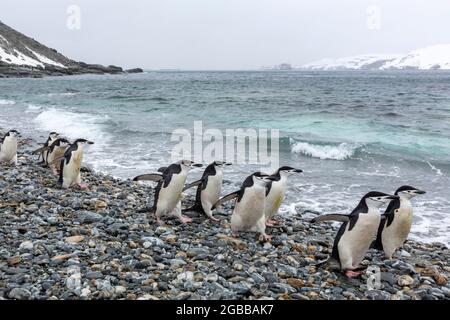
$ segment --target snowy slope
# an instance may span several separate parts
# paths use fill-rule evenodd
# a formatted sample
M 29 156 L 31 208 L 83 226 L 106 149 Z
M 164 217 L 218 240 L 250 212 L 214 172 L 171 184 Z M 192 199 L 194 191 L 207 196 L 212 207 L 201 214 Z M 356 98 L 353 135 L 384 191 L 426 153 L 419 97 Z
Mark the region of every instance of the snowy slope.
M 413 51 L 404 56 L 395 59 L 385 64 L 381 69 L 418 69 L 422 70 L 437 69 L 450 69 L 450 44 L 444 44 L 440 45 L 431 46 Z
M 113 65 L 105 66 L 98 64 L 89 64 L 72 60 L 53 49 L 46 46 L 6 25 L 0 21 L 0 78 L 11 77 L 39 77 L 52 75 L 57 76 L 63 75 L 86 74 L 116 74 L 124 72 L 122 68 Z M 130 73 L 144 72 L 141 68 L 136 68 L 124 71 Z
M 298 69 L 309 70 L 387 70 L 418 69 L 422 70 L 441 69 L 450 69 L 450 44 L 442 44 L 415 50 L 407 54 L 385 55 L 368 54 L 336 59 L 326 59 L 304 65 Z
M 360 55 L 343 58 L 335 59 L 325 59 L 305 65 L 301 67 L 302 69 L 319 70 L 364 70 L 377 69 L 386 63 L 395 59 L 399 57 L 399 55 L 380 55 L 373 54 L 369 55 Z

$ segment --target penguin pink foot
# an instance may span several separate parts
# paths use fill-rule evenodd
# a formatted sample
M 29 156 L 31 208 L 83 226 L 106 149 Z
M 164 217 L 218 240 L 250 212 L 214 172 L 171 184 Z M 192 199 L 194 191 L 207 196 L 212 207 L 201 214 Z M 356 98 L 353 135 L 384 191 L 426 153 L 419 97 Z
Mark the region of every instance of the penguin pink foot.
M 209 216 L 209 219 L 214 222 L 218 222 L 221 220 L 212 216 Z
M 180 220 L 183 224 L 190 223 L 194 220 L 193 219 L 183 215 L 180 218 Z
M 355 278 L 361 275 L 363 273 L 359 271 L 346 270 L 345 273 L 345 275 L 349 278 Z
M 88 184 L 80 183 L 78 185 L 80 189 L 84 190 L 88 189 Z
M 271 227 L 273 227 L 274 226 L 273 221 L 269 220 L 268 220 L 265 222 L 266 226 Z

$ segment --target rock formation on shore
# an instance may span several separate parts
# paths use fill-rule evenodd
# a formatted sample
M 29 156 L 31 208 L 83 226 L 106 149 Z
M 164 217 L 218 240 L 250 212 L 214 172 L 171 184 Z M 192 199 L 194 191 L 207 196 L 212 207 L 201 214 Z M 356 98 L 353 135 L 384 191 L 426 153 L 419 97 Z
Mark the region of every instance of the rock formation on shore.
M 124 71 L 121 67 L 113 66 L 104 66 L 97 64 L 89 64 L 72 60 L 53 49 L 49 48 L 35 40 L 11 28 L 0 21 L 0 78 L 19 77 L 32 77 L 55 76 L 68 75 L 91 74 L 115 74 L 128 72 L 133 73 L 143 72 L 141 68 L 137 68 Z

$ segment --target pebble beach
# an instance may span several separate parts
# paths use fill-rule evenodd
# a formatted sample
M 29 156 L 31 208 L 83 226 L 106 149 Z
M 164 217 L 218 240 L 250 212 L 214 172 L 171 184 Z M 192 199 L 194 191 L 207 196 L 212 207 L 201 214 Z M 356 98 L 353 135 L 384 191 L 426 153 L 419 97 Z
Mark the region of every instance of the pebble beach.
M 57 179 L 48 168 L 42 167 L 30 152 L 40 145 L 33 140 L 24 138 L 20 141 L 17 167 L 0 163 L 0 299 L 36 299 L 40 300 L 93 299 L 162 300 L 212 299 L 341 300 L 433 300 L 450 299 L 450 251 L 446 245 L 439 243 L 425 243 L 409 240 L 394 256 L 393 260 L 384 260 L 383 254 L 374 250 L 368 252 L 362 265 L 379 271 L 377 284 L 371 286 L 370 272 L 358 278 L 350 279 L 326 267 L 315 266 L 329 257 L 338 226 L 327 223 L 309 224 L 315 213 L 307 212 L 278 216 L 279 225 L 266 231 L 274 237 L 270 242 L 259 242 L 257 234 L 243 233 L 237 238 L 232 236 L 229 221 L 232 207 L 226 206 L 215 216 L 221 219 L 217 224 L 196 213 L 187 213 L 194 221 L 183 226 L 176 220 L 167 220 L 165 226 L 159 226 L 154 216 L 146 213 L 153 202 L 153 184 L 141 184 L 88 170 L 83 171 L 83 181 L 89 184 L 89 190 L 72 189 L 63 191 L 57 184 Z M 183 206 L 188 206 L 194 200 L 187 195 L 183 200 Z

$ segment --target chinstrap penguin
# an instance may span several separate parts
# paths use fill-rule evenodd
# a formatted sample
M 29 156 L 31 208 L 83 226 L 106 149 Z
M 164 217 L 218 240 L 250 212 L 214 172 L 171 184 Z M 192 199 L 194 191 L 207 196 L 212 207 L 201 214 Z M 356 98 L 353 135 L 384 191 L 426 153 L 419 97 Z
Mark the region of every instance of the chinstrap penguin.
M 17 165 L 17 159 L 18 139 L 20 135 L 21 134 L 17 131 L 15 130 L 11 130 L 5 134 L 3 138 L 0 139 L 0 162 L 6 162 L 12 164 Z
M 133 181 L 153 181 L 158 182 L 155 192 L 154 203 L 151 212 L 154 212 L 158 223 L 162 224 L 161 216 L 174 215 L 183 223 L 187 223 L 192 222 L 192 219 L 183 215 L 181 211 L 181 197 L 188 173 L 193 167 L 201 167 L 203 164 L 197 164 L 189 160 L 181 160 L 180 162 L 174 163 L 167 167 L 160 168 L 160 172 L 141 175 L 134 178 Z
M 399 198 L 392 201 L 387 208 L 385 212 L 382 216 L 377 235 L 377 239 L 373 243 L 372 247 L 376 249 L 384 251 L 386 258 L 391 259 L 395 251 L 403 245 L 407 238 L 411 229 L 413 217 L 413 208 L 410 200 L 415 196 L 425 194 L 426 192 L 410 186 L 401 186 L 395 193 Z
M 64 154 L 67 148 L 69 147 L 70 143 L 67 139 L 63 138 L 57 138 L 50 146 L 45 161 L 55 174 L 59 173 L 57 165 L 53 162 L 57 159 L 61 158 Z
M 361 272 L 355 272 L 371 245 L 377 234 L 378 227 L 381 220 L 381 214 L 379 209 L 382 205 L 387 204 L 393 200 L 398 199 L 397 195 L 389 195 L 381 192 L 373 191 L 368 193 L 362 198 L 357 206 L 349 215 L 339 214 L 329 214 L 318 217 L 312 220 L 313 223 L 323 221 L 338 221 L 343 222 L 336 236 L 333 247 L 331 258 L 338 262 L 342 271 L 349 277 L 357 277 Z
M 47 159 L 48 155 L 48 151 L 51 145 L 55 140 L 59 138 L 59 133 L 55 132 L 51 132 L 48 137 L 46 141 L 41 148 L 39 148 L 33 151 L 33 154 L 39 154 L 39 158 L 38 160 L 42 158 L 41 163 L 44 164 L 48 164 Z
M 52 163 L 56 162 L 60 160 L 60 165 L 59 180 L 60 185 L 64 188 L 68 188 L 75 184 L 76 184 L 82 189 L 86 189 L 87 185 L 81 183 L 81 175 L 80 171 L 83 158 L 84 149 L 88 146 L 95 143 L 84 139 L 78 139 L 68 147 L 63 155 L 62 159 L 55 159 Z
M 278 169 L 275 173 L 271 175 L 272 179 L 266 186 L 266 199 L 265 210 L 266 226 L 272 226 L 277 222 L 272 219 L 278 212 L 279 208 L 284 200 L 285 196 L 285 190 L 288 177 L 294 174 L 303 172 L 302 170 L 287 166 L 283 166 Z
M 195 205 L 182 211 L 195 211 L 206 214 L 207 217 L 213 221 L 220 221 L 212 215 L 212 206 L 219 200 L 222 186 L 223 176 L 223 167 L 232 164 L 219 161 L 215 161 L 207 166 L 201 178 L 187 185 L 183 190 L 184 191 L 190 188 L 197 186 Z
M 228 195 L 220 199 L 213 207 L 213 210 L 225 202 L 237 198 L 234 207 L 231 218 L 231 228 L 234 235 L 236 235 L 241 231 L 245 231 L 258 232 L 263 240 L 270 240 L 271 236 L 267 235 L 265 231 L 266 226 L 265 211 L 265 207 L 266 185 L 271 181 L 271 177 L 260 172 L 256 172 L 245 179 L 239 190 Z

